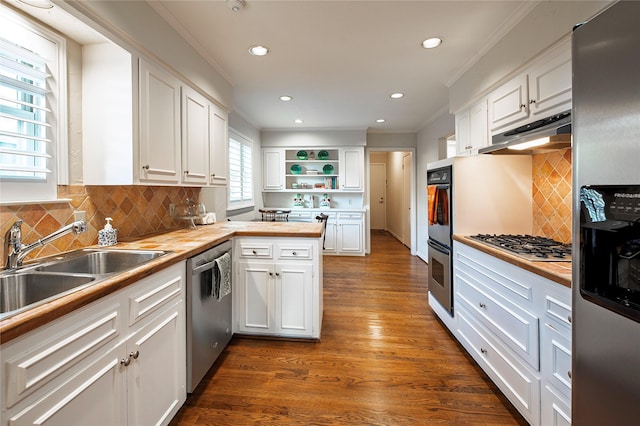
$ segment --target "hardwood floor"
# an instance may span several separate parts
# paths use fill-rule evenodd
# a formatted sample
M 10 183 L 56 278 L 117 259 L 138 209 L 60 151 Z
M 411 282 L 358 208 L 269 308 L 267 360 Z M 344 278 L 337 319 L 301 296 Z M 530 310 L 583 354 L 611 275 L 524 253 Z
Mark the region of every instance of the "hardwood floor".
M 297 342 L 234 337 L 219 359 L 174 419 L 171 425 L 273 425 L 290 424 L 313 425 L 420 425 L 424 424 L 465 425 L 526 425 L 524 420 L 439 322 L 427 304 L 427 265 L 419 258 L 410 256 L 409 250 L 387 233 L 376 232 L 372 236 L 372 254 L 365 257 L 324 257 L 324 316 L 321 342 Z

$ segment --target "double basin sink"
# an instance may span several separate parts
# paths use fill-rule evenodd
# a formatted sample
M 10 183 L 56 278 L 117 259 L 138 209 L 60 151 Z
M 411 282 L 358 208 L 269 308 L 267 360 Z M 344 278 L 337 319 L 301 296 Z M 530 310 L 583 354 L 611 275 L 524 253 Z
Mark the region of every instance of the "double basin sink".
M 0 271 L 0 320 L 40 305 L 84 288 L 117 274 L 134 268 L 169 253 L 169 251 L 142 250 L 93 249 L 81 249 L 59 256 L 43 259 L 39 262 L 27 265 L 16 270 L 6 271 Z

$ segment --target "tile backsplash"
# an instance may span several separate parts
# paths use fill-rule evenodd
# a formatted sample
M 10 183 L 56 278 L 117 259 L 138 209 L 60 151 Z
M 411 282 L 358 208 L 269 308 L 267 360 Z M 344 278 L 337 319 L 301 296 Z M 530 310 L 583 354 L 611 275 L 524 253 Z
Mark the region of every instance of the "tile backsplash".
M 533 231 L 534 235 L 540 235 L 566 243 L 571 242 L 572 213 L 572 150 L 571 148 L 533 156 Z
M 23 243 L 29 244 L 74 221 L 74 211 L 85 211 L 88 227 L 87 232 L 77 235 L 70 234 L 33 251 L 27 258 L 42 257 L 97 244 L 98 230 L 104 227 L 106 217 L 113 217 L 113 225 L 118 231 L 118 239 L 124 240 L 158 232 L 185 227 L 185 222 L 172 219 L 169 214 L 169 204 L 183 204 L 187 198 L 198 200 L 200 196 L 200 188 L 135 186 L 92 186 L 73 185 L 58 187 L 58 197 L 71 199 L 70 203 L 32 204 L 25 204 L 0 207 L 0 242 L 4 249 L 4 235 L 15 220 L 23 220 L 22 229 Z M 5 255 L 3 248 L 3 260 Z

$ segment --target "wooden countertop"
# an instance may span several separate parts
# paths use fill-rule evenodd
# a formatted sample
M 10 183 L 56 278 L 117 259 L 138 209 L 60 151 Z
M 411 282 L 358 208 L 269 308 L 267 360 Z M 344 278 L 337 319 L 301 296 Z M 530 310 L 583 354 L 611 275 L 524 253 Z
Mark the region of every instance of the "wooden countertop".
M 155 250 L 172 251 L 172 253 L 149 262 L 47 303 L 0 321 L 0 343 L 4 343 L 127 286 L 170 266 L 237 236 L 276 237 L 321 238 L 323 231 L 323 223 L 283 222 L 220 222 L 215 224 L 200 226 L 196 229 L 181 229 L 126 242 L 122 242 L 108 248 Z
M 514 265 L 529 271 L 567 287 L 571 288 L 572 271 L 571 266 L 571 262 L 533 262 L 525 260 L 493 247 L 479 242 L 466 236 L 454 235 L 453 239 Z

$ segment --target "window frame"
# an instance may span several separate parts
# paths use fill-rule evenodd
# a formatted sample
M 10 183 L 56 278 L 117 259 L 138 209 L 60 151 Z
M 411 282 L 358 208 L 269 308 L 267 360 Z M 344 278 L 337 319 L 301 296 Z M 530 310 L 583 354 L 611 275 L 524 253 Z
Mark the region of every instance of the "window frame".
M 68 93 L 67 70 L 67 43 L 66 39 L 46 27 L 38 21 L 27 16 L 22 15 L 0 4 L 0 14 L 2 18 L 8 20 L 30 32 L 36 37 L 45 39 L 54 45 L 55 51 L 52 56 L 53 66 L 48 69 L 52 76 L 51 98 L 55 99 L 56 103 L 47 103 L 47 107 L 51 110 L 47 118 L 47 123 L 51 125 L 49 130 L 51 142 L 47 152 L 51 157 L 47 162 L 47 166 L 52 172 L 46 175 L 46 180 L 35 182 L 28 179 L 10 178 L 0 179 L 0 205 L 12 205 L 30 203 L 64 201 L 57 198 L 57 185 L 67 185 L 69 181 L 68 160 Z
M 229 127 L 227 144 L 228 152 L 228 174 L 229 178 L 227 188 L 227 210 L 229 212 L 246 209 L 253 209 L 255 206 L 255 193 L 254 189 L 255 183 L 253 174 L 254 165 L 253 140 L 233 129 Z M 241 152 L 243 147 L 247 148 L 251 156 L 246 162 L 241 154 L 240 176 L 242 177 L 240 191 L 242 195 L 240 200 L 231 200 L 231 195 L 234 184 L 234 172 L 232 172 L 232 160 L 233 150 L 231 145 L 232 141 L 241 144 Z M 244 182 L 245 170 L 248 167 L 250 171 L 250 182 Z M 244 196 L 248 189 L 251 195 L 247 200 Z

